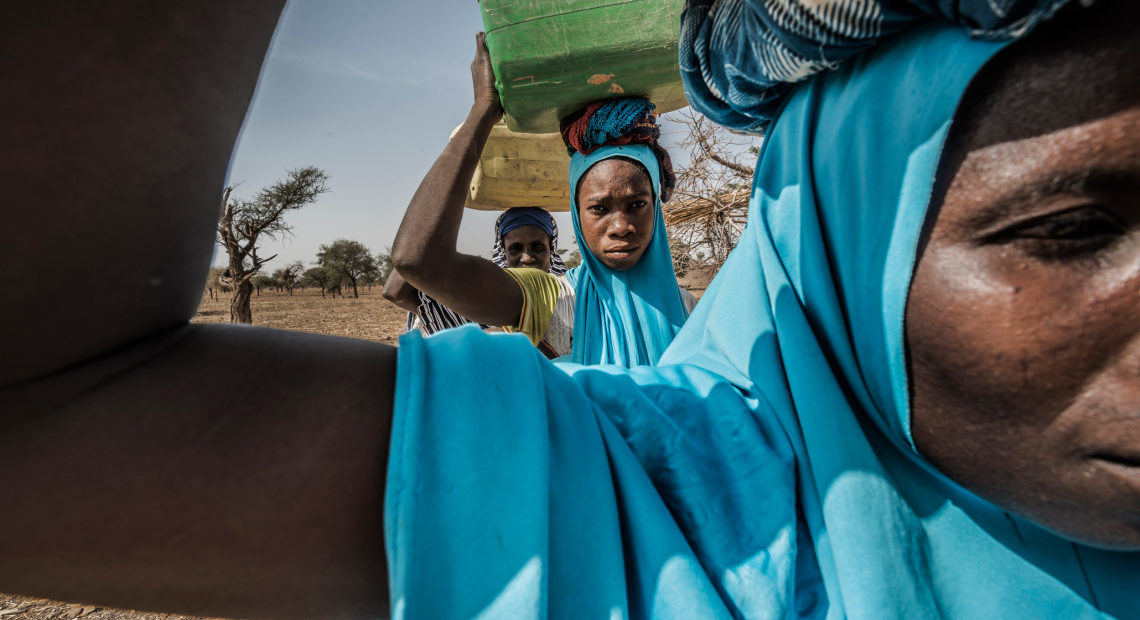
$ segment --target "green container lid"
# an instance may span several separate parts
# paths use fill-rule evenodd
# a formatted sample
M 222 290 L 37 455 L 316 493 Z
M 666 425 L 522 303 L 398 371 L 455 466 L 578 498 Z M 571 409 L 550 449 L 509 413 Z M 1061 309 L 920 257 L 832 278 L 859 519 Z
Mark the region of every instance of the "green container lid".
M 677 53 L 678 30 L 684 0 L 480 0 L 488 47 L 508 127 L 513 131 L 525 133 L 558 132 L 560 119 L 596 100 L 631 95 L 644 96 L 657 106 L 657 112 L 667 112 L 687 106 L 679 73 Z

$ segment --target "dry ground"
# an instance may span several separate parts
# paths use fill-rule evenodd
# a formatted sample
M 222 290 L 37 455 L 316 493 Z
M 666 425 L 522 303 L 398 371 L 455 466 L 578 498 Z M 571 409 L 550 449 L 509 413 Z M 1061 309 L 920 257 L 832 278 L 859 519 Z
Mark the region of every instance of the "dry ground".
M 371 290 L 360 289 L 360 297 L 322 297 L 316 289 L 295 289 L 293 296 L 263 289 L 260 296 L 255 294 L 251 301 L 254 325 L 359 338 L 394 345 L 404 330 L 406 313 L 381 297 L 381 287 L 373 286 Z M 68 620 L 81 617 L 85 620 L 192 620 L 187 616 L 126 611 L 90 605 L 60 603 L 46 600 L 0 594 L 0 620 Z M 198 313 L 191 322 L 197 323 L 229 323 L 229 296 L 223 293 L 215 300 L 204 294 Z M 699 297 L 704 291 L 710 277 L 708 272 L 696 270 L 680 280 L 681 284 Z
M 405 326 L 406 312 L 382 298 L 380 286 L 373 286 L 370 291 L 366 286 L 359 289 L 360 298 L 353 298 L 350 289 L 348 297 L 322 297 L 316 288 L 295 289 L 293 295 L 263 288 L 260 296 L 256 294 L 250 299 L 254 325 L 358 338 L 394 345 Z M 216 300 L 204 296 L 193 323 L 229 323 L 229 294 L 221 293 Z
M 120 610 L 92 605 L 60 603 L 41 599 L 0 595 L 0 620 L 70 620 L 74 619 L 91 620 L 197 620 L 191 617 L 174 614 L 150 613 Z

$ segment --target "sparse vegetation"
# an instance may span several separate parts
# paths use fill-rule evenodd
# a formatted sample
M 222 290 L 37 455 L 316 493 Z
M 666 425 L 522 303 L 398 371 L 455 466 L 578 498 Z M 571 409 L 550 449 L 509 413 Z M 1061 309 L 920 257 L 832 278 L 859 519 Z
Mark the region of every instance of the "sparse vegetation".
M 747 220 L 754 161 L 759 151 L 758 138 L 733 134 L 697 113 L 689 110 L 670 115 L 669 119 L 686 126 L 687 134 L 679 146 L 689 149 L 690 164 L 677 171 L 677 186 L 672 200 L 663 206 L 665 221 L 669 231 L 671 244 L 684 244 L 685 256 L 681 256 L 674 250 L 674 265 L 694 263 L 711 267 L 714 272 L 720 268 L 740 237 Z
M 262 257 L 257 253 L 260 239 L 291 235 L 292 228 L 285 219 L 287 213 L 313 203 L 319 195 L 327 191 L 328 176 L 319 168 L 310 166 L 288 171 L 285 179 L 259 191 L 252 200 L 241 200 L 233 196 L 234 186 L 225 187 L 222 197 L 222 215 L 218 224 L 218 243 L 228 252 L 228 266 L 223 276 L 233 292 L 230 307 L 230 323 L 252 323 L 250 300 L 253 290 L 252 278 L 257 275 L 265 264 L 276 256 Z
M 327 245 L 321 245 L 317 255 L 317 263 L 329 273 L 336 280 L 343 284 L 351 284 L 354 298 L 359 298 L 358 284 L 378 276 L 380 272 L 375 260 L 365 246 L 360 242 L 344 239 L 339 239 Z

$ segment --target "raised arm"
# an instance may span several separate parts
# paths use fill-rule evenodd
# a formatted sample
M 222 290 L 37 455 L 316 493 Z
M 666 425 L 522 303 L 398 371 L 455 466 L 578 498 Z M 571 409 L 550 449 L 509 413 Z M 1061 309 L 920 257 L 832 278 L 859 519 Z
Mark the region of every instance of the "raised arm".
M 385 283 L 382 293 L 384 298 L 401 308 L 409 312 L 417 313 L 419 308 L 419 298 L 417 289 L 406 281 L 398 272 L 393 269 Z
M 522 293 L 515 281 L 489 260 L 458 252 L 456 245 L 467 191 L 481 153 L 493 125 L 503 114 L 494 85 L 494 76 L 482 33 L 477 36 L 477 51 L 471 67 L 475 96 L 475 101 L 465 121 L 428 172 L 411 200 L 396 237 L 392 252 L 395 267 L 408 282 L 468 319 L 488 325 L 513 325 L 518 323 L 523 303 Z
M 386 583 L 381 521 L 394 369 L 394 350 L 371 343 L 263 329 L 189 325 L 205 283 L 226 167 L 284 1 L 171 0 L 147 5 L 73 1 L 14 4 L 0 22 L 0 47 L 7 62 L 0 84 L 0 144 L 5 170 L 4 225 L 0 227 L 0 268 L 9 291 L 24 291 L 0 304 L 0 551 L 0 591 L 127 607 L 234 617 L 373 617 L 386 614 Z

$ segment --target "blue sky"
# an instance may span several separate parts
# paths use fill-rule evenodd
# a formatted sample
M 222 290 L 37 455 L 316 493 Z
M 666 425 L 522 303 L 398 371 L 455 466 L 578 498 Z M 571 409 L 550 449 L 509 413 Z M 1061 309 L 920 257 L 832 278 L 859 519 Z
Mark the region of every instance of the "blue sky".
M 277 253 L 268 270 L 296 260 L 313 263 L 319 245 L 341 237 L 360 241 L 376 252 L 390 245 L 411 195 L 456 126 L 464 120 L 472 100 L 469 65 L 474 53 L 474 34 L 483 28 L 477 0 L 418 0 L 412 3 L 389 0 L 290 0 L 283 15 L 232 162 L 229 183 L 240 183 L 234 194 L 243 198 L 283 177 L 287 169 L 313 164 L 330 174 L 329 191 L 314 204 L 288 216 L 295 229 L 294 238 L 260 243 L 262 257 Z M 465 211 L 459 246 L 461 251 L 489 256 L 495 212 Z M 562 248 L 573 244 L 569 214 L 558 214 Z M 223 264 L 224 254 L 216 251 L 215 264 Z M 675 162 L 684 158 L 674 151 Z

